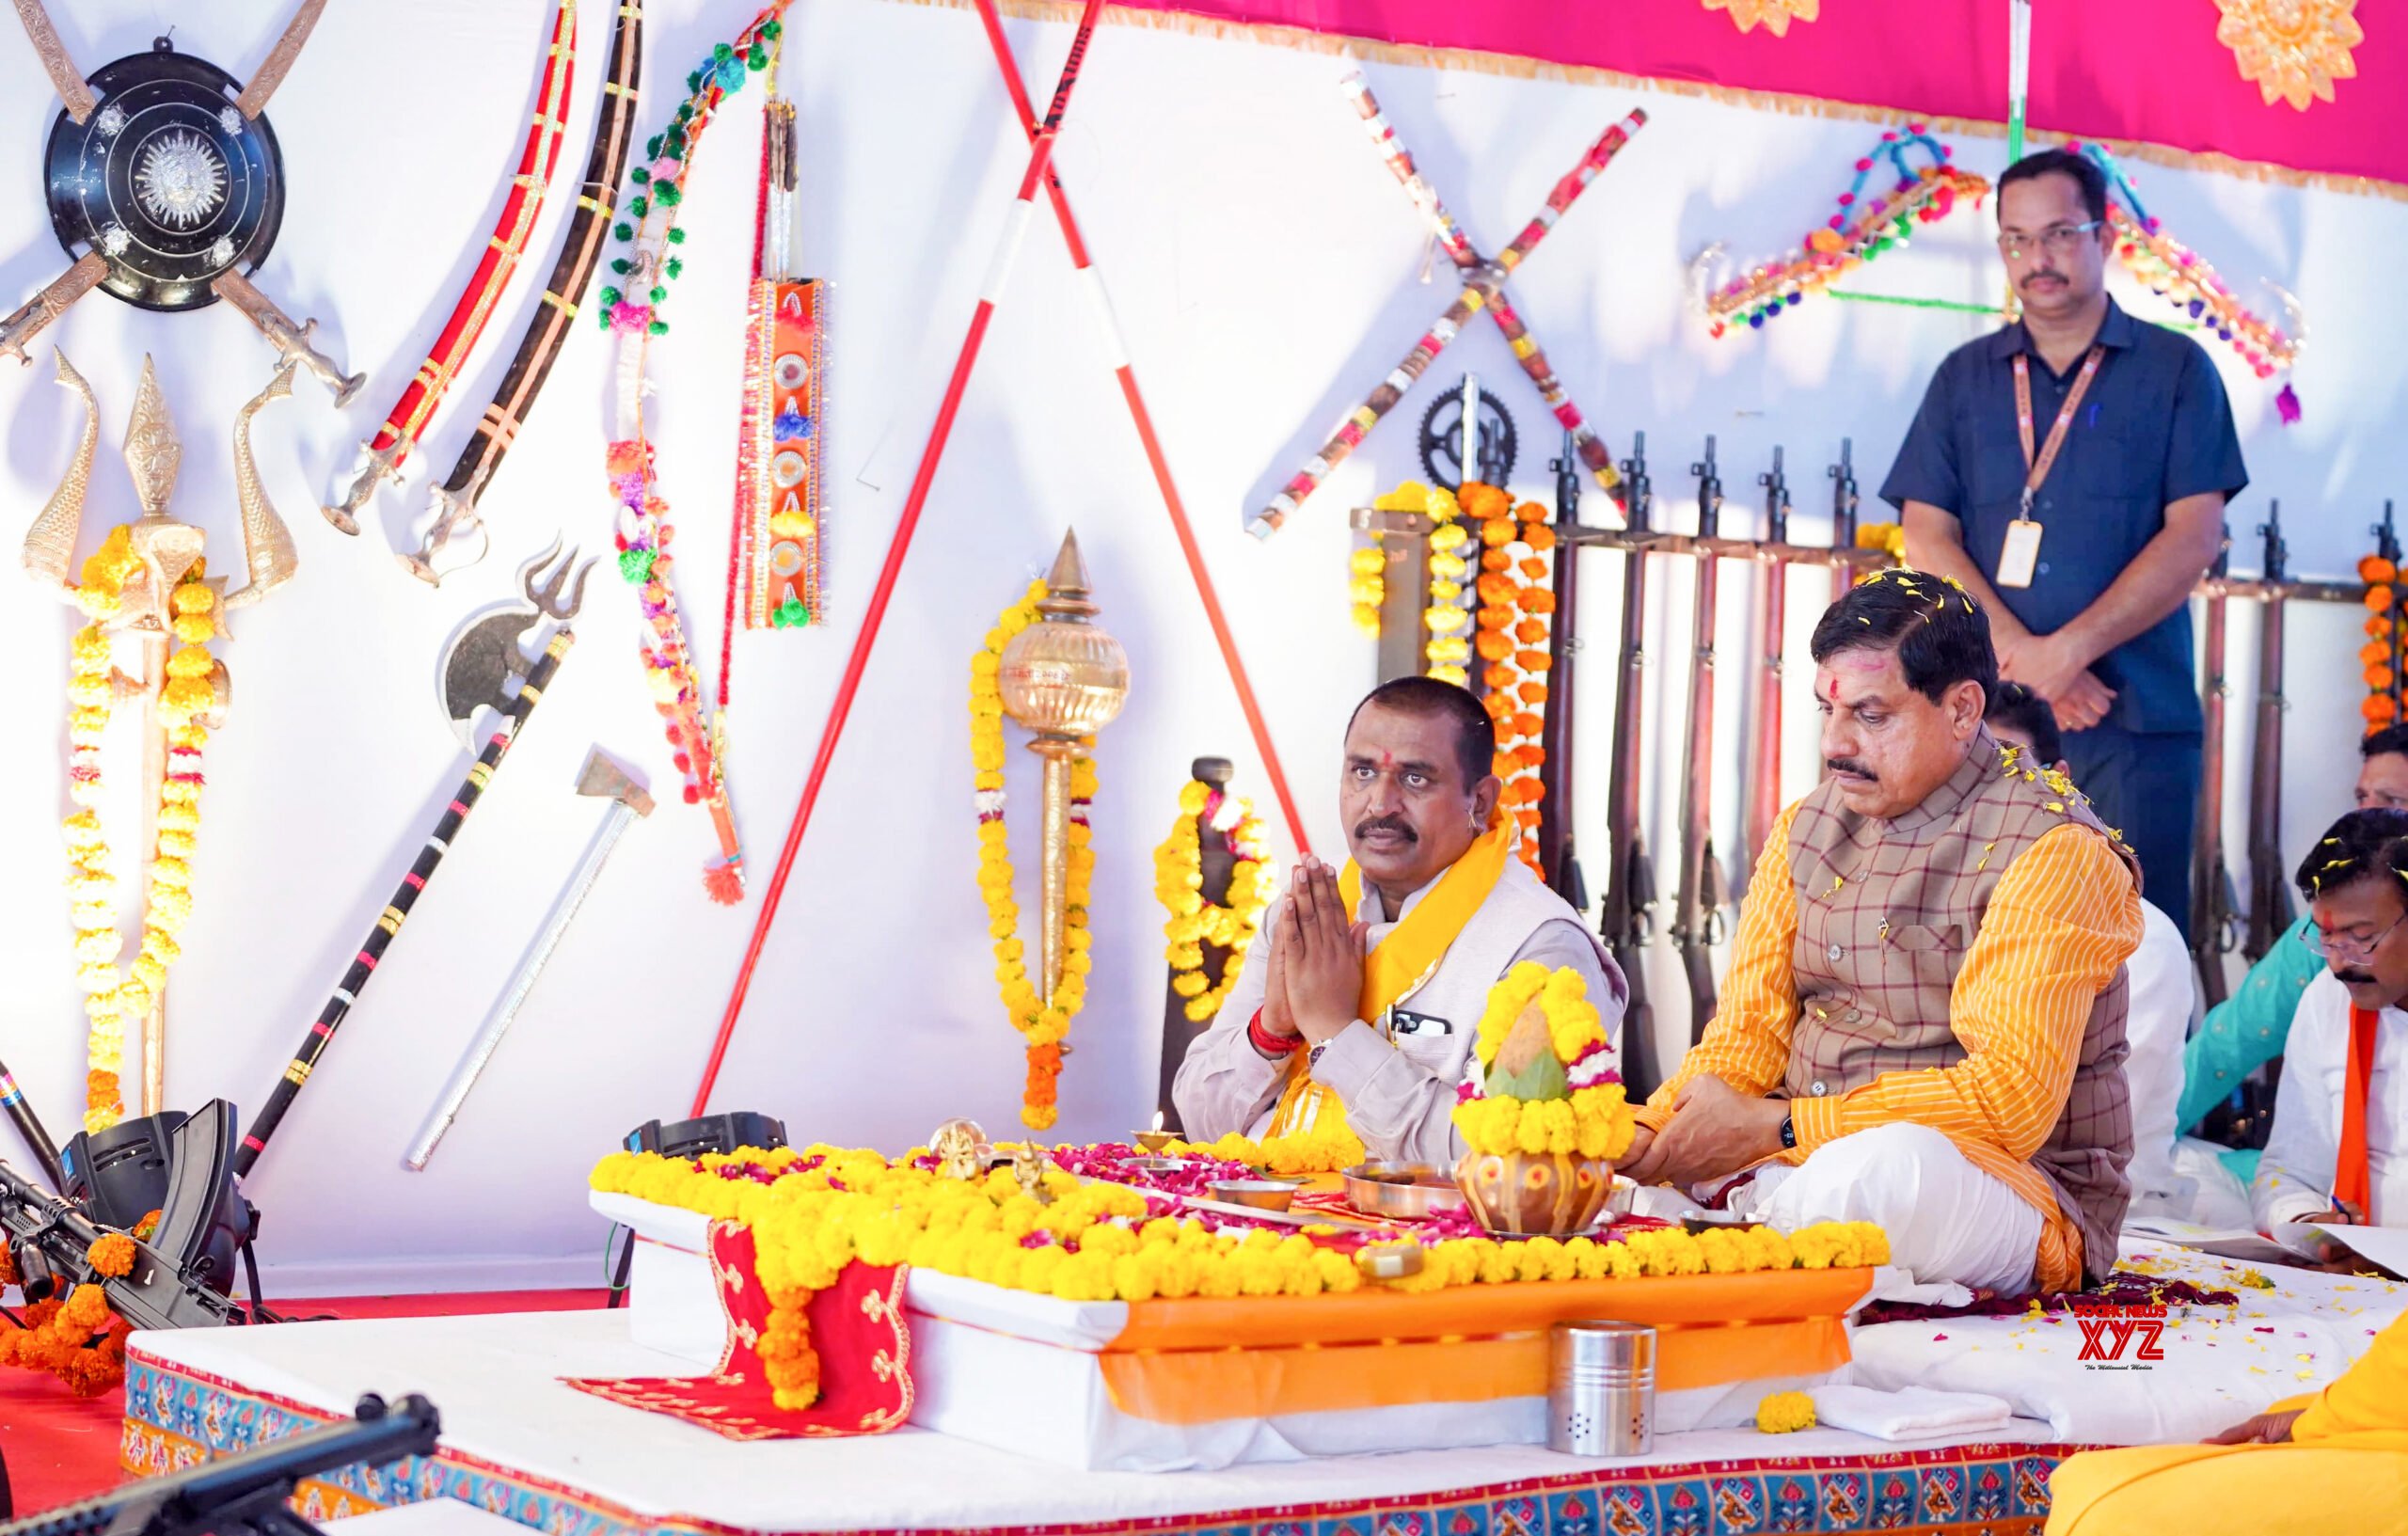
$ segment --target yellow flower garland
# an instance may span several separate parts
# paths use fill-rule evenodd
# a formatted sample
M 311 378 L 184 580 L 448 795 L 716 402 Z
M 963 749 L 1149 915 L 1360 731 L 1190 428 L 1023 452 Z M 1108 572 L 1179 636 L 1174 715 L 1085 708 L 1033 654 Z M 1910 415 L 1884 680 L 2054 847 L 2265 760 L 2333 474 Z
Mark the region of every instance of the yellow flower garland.
M 1267 1136 L 1258 1141 L 1233 1132 L 1207 1144 L 1174 1139 L 1164 1148 L 1166 1156 L 1209 1156 L 1282 1174 L 1333 1173 L 1369 1161 L 1369 1150 L 1339 1116 L 1317 1120 L 1311 1128 L 1294 1134 Z
M 1091 962 L 1087 906 L 1094 863 L 1086 810 L 1098 788 L 1091 757 L 1072 761 L 1064 973 L 1052 997 L 1040 999 L 1027 974 L 1024 946 L 1017 934 L 1018 911 L 1006 824 L 1004 708 L 999 678 L 1000 657 L 1010 639 L 1038 620 L 1038 603 L 1048 592 L 1043 581 L 1033 581 L 1020 600 L 1006 610 L 972 658 L 970 712 L 980 864 L 976 879 L 987 907 L 1001 997 L 1014 1026 L 1024 1038 L 1027 1068 L 1022 1116 L 1023 1125 L 1039 1131 L 1054 1125 L 1057 1116 L 1056 1085 L 1070 1023 L 1083 1006 Z
M 1301 1232 L 1215 1230 L 1197 1218 L 1146 1217 L 1146 1197 L 1121 1185 L 1084 1183 L 1056 1168 L 1045 1174 L 1050 1204 L 1025 1195 L 1006 1168 L 977 1181 L 952 1180 L 866 1150 L 817 1146 L 768 1152 L 751 1149 L 688 1162 L 618 1150 L 600 1160 L 590 1186 L 749 1226 L 754 1232 L 758 1275 L 772 1301 L 771 1329 L 788 1352 L 801 1306 L 855 1259 L 873 1265 L 911 1264 L 1013 1290 L 1092 1301 L 1321 1295 L 1350 1292 L 1364 1284 L 1354 1259 Z M 1766 1227 L 1718 1228 L 1694 1236 L 1676 1227 L 1645 1230 L 1620 1241 L 1450 1239 L 1424 1245 L 1424 1269 L 1391 1288 L 1419 1293 L 1465 1285 L 1858 1267 L 1888 1262 L 1887 1236 L 1872 1223 L 1824 1223 L 1784 1236 Z M 817 1392 L 818 1363 L 787 1354 L 791 1387 L 773 1382 L 780 1407 L 807 1407 Z M 722 1178 L 714 1170 L 733 1162 L 788 1171 L 770 1183 Z
M 1198 1022 L 1213 1019 L 1240 975 L 1245 953 L 1275 892 L 1276 872 L 1261 853 L 1261 824 L 1245 800 L 1232 801 L 1239 815 L 1227 835 L 1238 858 L 1230 876 L 1227 906 L 1208 901 L 1202 895 L 1200 824 L 1213 786 L 1192 779 L 1179 793 L 1179 815 L 1165 841 L 1155 850 L 1156 894 L 1170 914 L 1164 930 L 1168 945 L 1165 958 L 1173 970 L 1172 988 L 1184 1001 L 1186 1018 Z M 1228 953 L 1218 985 L 1208 983 L 1202 972 L 1206 945 L 1220 947 Z
M 1481 1092 L 1456 1104 L 1451 1116 L 1470 1150 L 1481 1154 L 1576 1154 L 1588 1158 L 1618 1158 L 1627 1150 L 1636 1133 L 1636 1116 L 1620 1081 L 1576 1085 L 1562 1098 L 1527 1100 Z M 1552 970 L 1531 960 L 1516 963 L 1491 990 L 1474 1041 L 1474 1060 L 1467 1067 L 1467 1078 L 1477 1091 L 1520 1015 L 1534 1003 L 1542 1009 L 1553 1055 L 1568 1068 L 1580 1060 L 1608 1039 L 1596 1008 L 1586 1000 L 1584 978 L 1569 967 Z
M 1764 1433 L 1786 1433 L 1814 1427 L 1818 1421 L 1812 1396 L 1803 1391 L 1786 1391 L 1770 1394 L 1761 1401 L 1755 1417 L 1756 1428 Z
M 1373 544 L 1351 550 L 1349 589 L 1353 621 L 1356 628 L 1368 638 L 1377 639 L 1380 628 L 1380 610 L 1386 595 L 1385 575 L 1386 554 L 1378 546 L 1375 534 Z
M 1471 540 L 1471 534 L 1459 523 L 1460 510 L 1453 492 L 1410 480 L 1374 501 L 1375 509 L 1420 514 L 1434 520 L 1427 541 L 1428 596 L 1421 621 L 1429 635 L 1423 645 L 1429 676 L 1468 687 L 1465 664 L 1471 653 L 1470 641 L 1461 633 L 1469 622 L 1469 612 L 1463 603 L 1468 562 L 1460 552 Z
M 190 865 L 198 833 L 201 753 L 208 733 L 200 718 L 214 703 L 214 660 L 206 647 L 216 634 L 215 594 L 205 582 L 205 564 L 197 559 L 171 594 L 173 635 L 182 643 L 169 655 L 158 712 L 168 737 L 168 771 L 160 790 L 157 845 L 149 878 L 142 943 L 128 972 L 121 973 L 116 879 L 107 872 L 110 849 L 102 814 L 103 788 L 101 749 L 115 700 L 110 638 L 102 625 L 121 611 L 123 586 L 141 571 L 143 562 L 132 550 L 128 525 L 119 525 L 83 567 L 75 599 L 90 622 L 72 638 L 70 683 L 71 797 L 79 807 L 62 825 L 70 858 L 69 888 L 78 974 L 89 1026 L 85 1127 L 96 1132 L 117 1124 L 123 1115 L 121 1081 L 125 1025 L 146 1015 L 181 951 L 176 939 L 191 913 Z

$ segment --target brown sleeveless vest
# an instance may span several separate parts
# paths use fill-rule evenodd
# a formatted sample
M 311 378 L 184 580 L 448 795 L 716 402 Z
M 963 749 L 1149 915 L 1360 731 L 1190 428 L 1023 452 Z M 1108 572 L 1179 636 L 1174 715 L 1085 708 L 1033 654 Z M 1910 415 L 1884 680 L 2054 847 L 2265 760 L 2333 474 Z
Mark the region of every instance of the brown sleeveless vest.
M 2002 749 L 1985 729 L 1959 770 L 1912 812 L 1886 822 L 1850 813 L 1829 780 L 1799 802 L 1789 830 L 1789 857 L 1798 915 L 1793 974 L 1802 1007 L 1792 1043 L 1786 1091 L 1793 1099 L 1843 1093 L 1887 1072 L 1951 1067 L 1968 1055 L 1950 1026 L 1953 987 L 2000 878 L 2012 861 L 2046 833 L 2069 822 L 2109 837 L 2086 801 L 2023 776 L 2028 761 L 2007 769 Z M 2124 1073 L 2127 981 L 2120 970 L 2092 1008 L 2065 1109 L 2033 1163 L 2053 1183 L 2060 1207 L 2083 1233 L 2084 1274 L 2095 1281 L 2112 1268 L 2130 1188 L 2123 1172 L 2133 1151 L 2129 1092 Z M 2139 871 L 2131 852 L 2115 841 L 2138 888 Z

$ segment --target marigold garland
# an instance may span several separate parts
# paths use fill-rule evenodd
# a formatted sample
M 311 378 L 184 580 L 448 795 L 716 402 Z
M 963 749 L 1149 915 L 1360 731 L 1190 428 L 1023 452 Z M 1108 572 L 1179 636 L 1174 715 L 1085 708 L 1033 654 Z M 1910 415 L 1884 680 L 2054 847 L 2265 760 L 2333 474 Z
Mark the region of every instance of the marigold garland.
M 1377 535 L 1372 535 L 1373 543 L 1352 549 L 1349 557 L 1350 574 L 1349 592 L 1353 622 L 1359 632 L 1375 641 L 1380 633 L 1381 610 L 1386 594 L 1385 569 L 1387 558 L 1377 543 Z
M 1292 1134 L 1265 1136 L 1259 1141 L 1233 1132 L 1207 1144 L 1174 1139 L 1164 1147 L 1164 1155 L 1211 1157 L 1280 1174 L 1332 1173 L 1368 1162 L 1369 1149 L 1344 1122 L 1342 1116 L 1317 1119 L 1309 1129 Z
M 1085 1301 L 1320 1295 L 1351 1292 L 1364 1284 L 1351 1254 L 1305 1231 L 1287 1233 L 1257 1226 L 1219 1228 L 1198 1217 L 1148 1216 L 1148 1196 L 1122 1185 L 1083 1182 L 1055 1166 L 1044 1174 L 1049 1204 L 1025 1195 L 1006 1168 L 975 1181 L 949 1179 L 922 1165 L 918 1151 L 892 1164 L 873 1151 L 817 1146 L 673 1161 L 652 1153 L 612 1152 L 594 1167 L 591 1187 L 752 1227 L 757 1272 L 773 1306 L 770 1326 L 794 1386 L 774 1386 L 780 1407 L 803 1408 L 816 1398 L 818 1364 L 791 1352 L 811 1349 L 787 1320 L 855 1259 L 876 1266 L 908 1264 L 1010 1289 Z M 1872 1223 L 1822 1223 L 1785 1236 L 1767 1228 L 1717 1229 L 1697 1236 L 1671 1227 L 1609 1240 L 1541 1238 L 1504 1244 L 1484 1237 L 1423 1240 L 1424 1270 L 1391 1288 L 1417 1293 L 1469 1285 L 1871 1266 L 1889 1261 L 1887 1236 Z
M 2364 627 L 2368 640 L 2358 655 L 2368 693 L 2360 709 L 2368 732 L 2392 724 L 2400 719 L 2402 668 L 2400 579 L 2399 564 L 2381 551 L 2361 558 L 2355 569 L 2366 589 L 2362 601 L 2369 613 Z
M 132 1329 L 110 1309 L 103 1288 L 93 1283 L 75 1286 L 63 1301 L 54 1297 L 24 1307 L 22 1326 L 0 1318 L 0 1363 L 56 1375 L 78 1397 L 94 1397 L 118 1386 L 123 1380 L 125 1338 Z M 103 1244 L 94 1244 L 96 1259 Z
M 1091 755 L 1071 760 L 1064 972 L 1052 997 L 1040 999 L 1027 974 L 1024 946 L 1017 932 L 1018 911 L 1006 822 L 1004 706 L 999 678 L 1001 655 L 1011 639 L 1038 619 L 1038 604 L 1048 593 L 1043 581 L 1033 581 L 1020 599 L 1004 611 L 972 657 L 970 712 L 980 864 L 977 880 L 987 907 L 1001 997 L 1015 1027 L 1024 1038 L 1027 1071 L 1021 1120 L 1031 1130 L 1047 1130 L 1057 1120 L 1056 1085 L 1070 1023 L 1084 1006 L 1091 959 L 1087 905 L 1094 863 L 1087 810 L 1099 786 Z
M 191 914 L 190 864 L 198 835 L 205 714 L 215 703 L 214 661 L 206 645 L 217 634 L 216 594 L 205 579 L 205 562 L 197 559 L 171 594 L 171 631 L 180 643 L 168 655 L 157 710 L 168 745 L 167 772 L 161 786 L 155 857 L 150 863 L 140 946 L 128 971 L 119 972 L 124 941 L 116 926 L 119 907 L 105 825 L 102 748 L 116 699 L 111 637 L 103 626 L 122 610 L 124 587 L 144 569 L 132 546 L 129 525 L 119 525 L 84 564 L 74 597 L 89 622 L 71 641 L 69 795 L 78 807 L 62 824 L 70 863 L 68 880 L 77 972 L 89 1024 L 85 1128 L 94 1132 L 110 1128 L 123 1116 L 121 1080 L 126 1025 L 146 1016 L 181 952 L 177 938 Z
M 1275 893 L 1276 871 L 1264 855 L 1260 821 L 1246 800 L 1224 798 L 1216 786 L 1193 779 L 1180 792 L 1178 816 L 1165 841 L 1155 850 L 1156 894 L 1170 914 L 1164 926 L 1172 990 L 1184 1000 L 1185 1017 L 1197 1023 L 1215 1017 L 1242 972 L 1246 952 Z M 1226 906 L 1203 896 L 1201 827 L 1233 808 L 1236 816 L 1224 833 L 1237 858 L 1230 875 Z M 1209 982 L 1203 973 L 1205 946 L 1220 947 L 1227 955 L 1218 983 Z
M 1481 546 L 1475 646 L 1482 663 L 1483 701 L 1496 725 L 1497 747 L 1493 771 L 1505 783 L 1499 801 L 1513 816 L 1520 832 L 1516 854 L 1539 875 L 1536 836 L 1545 784 L 1538 774 L 1545 760 L 1543 733 L 1551 656 L 1548 641 L 1555 598 L 1550 587 L 1539 584 L 1552 574 L 1552 562 L 1545 557 L 1557 543 L 1545 505 L 1531 500 L 1515 507 L 1503 490 L 1476 482 L 1465 484 L 1460 499 L 1467 517 L 1478 524 Z

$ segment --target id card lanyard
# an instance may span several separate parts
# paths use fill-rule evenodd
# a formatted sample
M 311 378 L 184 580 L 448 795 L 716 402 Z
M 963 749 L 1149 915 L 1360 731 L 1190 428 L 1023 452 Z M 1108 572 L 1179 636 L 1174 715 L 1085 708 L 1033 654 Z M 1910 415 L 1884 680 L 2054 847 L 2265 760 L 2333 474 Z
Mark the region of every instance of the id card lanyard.
M 2027 354 L 2019 353 L 2013 360 L 2020 438 L 2027 471 L 2018 516 L 2010 523 L 2003 546 L 1995 580 L 2001 587 L 2028 588 L 2034 577 L 2043 527 L 2033 516 L 2036 493 L 2052 468 L 2081 403 L 2103 361 L 2104 347 L 2094 345 L 2067 393 L 2044 445 L 2035 451 L 2035 420 Z

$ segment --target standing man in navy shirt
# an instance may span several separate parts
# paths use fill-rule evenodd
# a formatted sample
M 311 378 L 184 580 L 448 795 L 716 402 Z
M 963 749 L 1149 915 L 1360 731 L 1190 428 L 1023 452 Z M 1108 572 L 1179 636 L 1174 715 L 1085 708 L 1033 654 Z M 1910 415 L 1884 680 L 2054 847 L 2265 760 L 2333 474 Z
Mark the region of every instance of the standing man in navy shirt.
M 1901 512 L 1909 563 L 1960 579 L 1988 610 L 2003 679 L 2024 683 L 2054 709 L 2073 779 L 2140 856 L 2146 895 L 2186 930 L 2204 722 L 2194 681 L 2189 596 L 2220 550 L 2226 503 L 2248 483 L 2226 394 L 2209 357 L 2194 340 L 2127 315 L 2104 291 L 2104 265 L 2113 243 L 2102 172 L 2084 156 L 2053 150 L 2021 159 L 1998 181 L 1999 246 L 2022 309 L 2022 321 L 1956 349 L 1937 371 L 1880 495 Z

